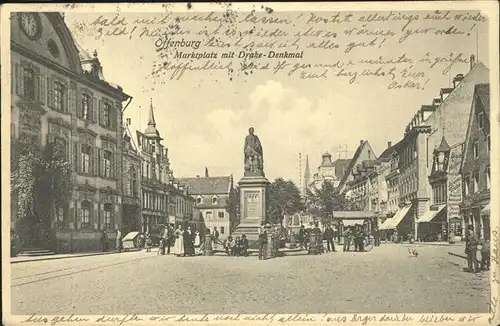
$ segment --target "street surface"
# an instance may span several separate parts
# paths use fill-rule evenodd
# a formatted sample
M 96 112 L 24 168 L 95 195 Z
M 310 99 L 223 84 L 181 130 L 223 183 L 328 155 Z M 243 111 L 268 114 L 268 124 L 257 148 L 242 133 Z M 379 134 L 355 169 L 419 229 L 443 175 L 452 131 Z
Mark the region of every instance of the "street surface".
M 244 314 L 263 313 L 425 313 L 487 313 L 489 298 L 488 272 L 475 275 L 461 271 L 467 261 L 447 254 L 450 250 L 463 255 L 463 246 L 414 246 L 420 254 L 416 258 L 408 254 L 408 245 L 383 244 L 366 253 L 330 253 L 317 256 L 298 255 L 261 261 L 256 257 L 230 257 L 224 256 L 179 258 L 174 256 L 157 256 L 155 252 L 139 252 L 12 264 L 12 314 L 19 314 L 156 314 L 199 314 L 204 313 L 221 314 L 240 313 Z

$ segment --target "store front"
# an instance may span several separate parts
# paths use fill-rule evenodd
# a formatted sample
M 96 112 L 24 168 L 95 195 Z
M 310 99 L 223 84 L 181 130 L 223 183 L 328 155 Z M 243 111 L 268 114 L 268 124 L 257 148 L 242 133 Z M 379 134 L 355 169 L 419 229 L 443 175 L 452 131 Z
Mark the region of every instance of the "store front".
M 435 242 L 448 241 L 448 229 L 447 214 L 446 205 L 434 205 L 417 221 L 419 229 L 418 232 L 420 240 L 424 242 Z

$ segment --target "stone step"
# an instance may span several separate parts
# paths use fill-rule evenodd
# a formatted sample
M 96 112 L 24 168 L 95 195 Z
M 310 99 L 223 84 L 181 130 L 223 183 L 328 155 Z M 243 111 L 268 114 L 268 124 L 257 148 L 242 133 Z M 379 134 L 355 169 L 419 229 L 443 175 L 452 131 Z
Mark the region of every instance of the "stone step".
M 55 255 L 55 252 L 51 251 L 47 249 L 39 249 L 35 250 L 23 250 L 17 255 L 20 256 L 38 256 L 51 255 Z

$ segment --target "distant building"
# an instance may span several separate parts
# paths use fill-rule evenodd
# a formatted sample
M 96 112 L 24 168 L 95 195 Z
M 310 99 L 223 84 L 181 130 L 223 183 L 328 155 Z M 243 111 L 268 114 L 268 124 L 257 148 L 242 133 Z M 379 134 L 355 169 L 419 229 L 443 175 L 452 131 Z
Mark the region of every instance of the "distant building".
M 320 164 L 317 169 L 317 173 L 314 174 L 312 179 L 310 179 L 310 175 L 308 157 L 306 159 L 306 170 L 304 174 L 304 184 L 310 189 L 318 189 L 322 187 L 324 181 L 328 181 L 332 183 L 336 188 L 340 182 L 340 181 L 346 170 L 350 160 L 346 159 L 338 159 L 332 163 L 332 157 L 330 153 L 326 152 L 322 156 L 322 160 Z
M 180 178 L 179 182 L 189 187 L 189 191 L 195 202 L 194 207 L 195 220 L 198 220 L 199 228 L 207 228 L 211 230 L 216 226 L 220 235 L 220 239 L 226 239 L 232 233 L 239 222 L 234 208 L 235 206 L 234 200 L 236 200 L 234 194 L 233 178 L 230 176 L 212 177 L 208 176 L 208 170 L 206 170 L 205 177 L 184 178 Z
M 337 187 L 338 191 L 342 193 L 346 193 L 350 190 L 346 183 L 353 180 L 356 172 L 355 169 L 358 165 L 365 161 L 373 161 L 377 157 L 368 141 L 361 140 L 359 145 L 353 157 L 350 161 Z
M 136 131 L 138 150 L 142 160 L 141 172 L 142 222 L 142 226 L 141 231 L 157 235 L 161 232 L 161 227 L 167 222 L 168 206 L 167 202 L 169 191 L 169 176 L 172 174 L 169 168 L 168 149 L 164 148 L 160 134 L 156 126 L 152 102 L 149 111 L 149 115 L 148 124 L 145 132 Z
M 140 232 L 142 229 L 142 205 L 141 201 L 142 191 L 142 183 L 141 174 L 142 158 L 139 151 L 130 128 L 131 119 L 127 119 L 124 125 L 123 144 L 123 198 L 122 202 L 123 206 L 122 231 L 125 234 L 134 231 Z
M 469 120 L 464 149 L 464 155 L 461 164 L 460 172 L 462 176 L 462 188 L 463 200 L 460 206 L 464 230 L 471 225 L 476 233 L 482 238 L 490 238 L 490 199 L 491 183 L 490 160 L 491 152 L 490 129 L 490 84 L 477 84 L 474 89 L 472 107 L 470 111 Z

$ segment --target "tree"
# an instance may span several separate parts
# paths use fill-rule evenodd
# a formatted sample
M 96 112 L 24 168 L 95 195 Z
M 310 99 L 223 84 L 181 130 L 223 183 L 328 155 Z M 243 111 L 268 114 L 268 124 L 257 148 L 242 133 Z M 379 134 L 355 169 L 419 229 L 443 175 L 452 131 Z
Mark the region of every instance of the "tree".
M 267 218 L 268 222 L 273 223 L 279 223 L 282 225 L 285 215 L 292 215 L 305 209 L 305 207 L 300 195 L 300 191 L 292 180 L 285 181 L 283 178 L 278 178 L 268 187 Z
M 71 187 L 70 182 L 70 165 L 67 161 L 64 149 L 59 143 L 50 143 L 42 149 L 38 148 L 32 140 L 22 138 L 18 140 L 12 138 L 11 145 L 12 152 L 11 167 L 11 192 L 14 198 L 12 203 L 16 206 L 15 213 L 16 229 L 18 230 L 21 241 L 24 245 L 29 244 L 35 244 L 51 227 L 51 223 L 58 207 L 65 207 L 69 201 Z
M 332 182 L 325 180 L 320 188 L 314 189 L 307 189 L 306 197 L 307 209 L 308 213 L 320 220 L 322 224 L 328 224 L 332 222 L 333 218 L 333 211 L 348 211 L 359 210 L 359 208 L 353 203 L 347 199 L 343 193 L 339 193 Z

